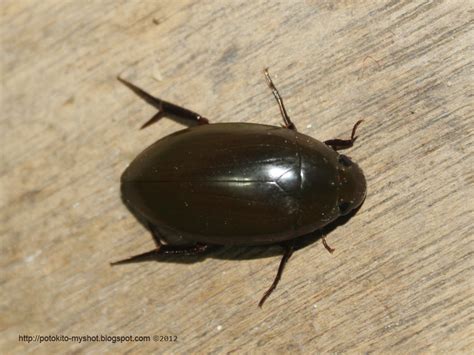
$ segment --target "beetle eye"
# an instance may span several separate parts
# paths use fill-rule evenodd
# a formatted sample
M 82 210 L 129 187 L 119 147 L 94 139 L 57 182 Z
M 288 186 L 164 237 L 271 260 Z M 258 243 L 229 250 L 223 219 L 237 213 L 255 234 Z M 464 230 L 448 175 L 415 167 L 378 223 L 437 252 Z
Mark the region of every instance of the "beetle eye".
M 343 215 L 347 213 L 349 209 L 350 205 L 348 202 L 340 202 L 338 208 L 339 206 L 340 213 Z
M 348 167 L 352 165 L 353 164 L 351 160 L 346 156 L 341 154 L 338 159 L 339 163 L 343 165 L 344 166 Z

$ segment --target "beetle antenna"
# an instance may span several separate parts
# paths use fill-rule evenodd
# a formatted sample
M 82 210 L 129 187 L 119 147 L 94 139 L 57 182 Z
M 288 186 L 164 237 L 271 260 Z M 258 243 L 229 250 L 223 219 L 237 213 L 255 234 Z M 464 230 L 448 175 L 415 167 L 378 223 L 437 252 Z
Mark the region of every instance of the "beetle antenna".
M 277 274 L 272 284 L 268 290 L 265 293 L 260 301 L 258 305 L 261 308 L 266 300 L 271 294 L 274 290 L 278 284 L 280 280 L 285 266 L 287 262 L 291 256 L 294 250 L 294 244 L 290 244 L 285 246 L 285 252 L 280 263 Z
M 156 260 L 159 253 L 159 249 L 154 249 L 154 250 L 137 255 L 133 256 L 129 258 L 125 259 L 115 262 L 110 263 L 111 266 L 126 264 L 132 263 Z

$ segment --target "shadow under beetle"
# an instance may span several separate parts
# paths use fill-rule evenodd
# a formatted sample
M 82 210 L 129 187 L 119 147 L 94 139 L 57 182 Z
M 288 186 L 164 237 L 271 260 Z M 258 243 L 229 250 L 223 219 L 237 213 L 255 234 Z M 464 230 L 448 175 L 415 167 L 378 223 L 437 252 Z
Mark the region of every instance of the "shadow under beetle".
M 293 253 L 296 238 L 316 231 L 360 206 L 366 195 L 366 183 L 362 170 L 345 155 L 339 154 L 338 150 L 352 147 L 356 139 L 355 132 L 361 121 L 355 122 L 350 139 L 334 139 L 321 142 L 298 132 L 287 114 L 281 97 L 265 68 L 265 78 L 279 106 L 284 123 L 281 127 L 249 123 L 222 123 L 212 124 L 203 116 L 150 95 L 134 85 L 119 77 L 120 81 L 148 103 L 159 110 L 142 128 L 154 123 L 165 115 L 183 120 L 192 127 L 177 132 L 161 139 L 140 153 L 121 176 L 121 189 L 123 200 L 148 226 L 157 245 L 157 249 L 111 264 L 115 265 L 145 260 L 163 255 L 199 255 L 215 245 L 252 245 L 279 244 L 285 249 L 275 279 L 258 304 L 260 308 L 278 283 L 286 263 Z M 333 251 L 322 237 L 322 241 L 328 251 Z

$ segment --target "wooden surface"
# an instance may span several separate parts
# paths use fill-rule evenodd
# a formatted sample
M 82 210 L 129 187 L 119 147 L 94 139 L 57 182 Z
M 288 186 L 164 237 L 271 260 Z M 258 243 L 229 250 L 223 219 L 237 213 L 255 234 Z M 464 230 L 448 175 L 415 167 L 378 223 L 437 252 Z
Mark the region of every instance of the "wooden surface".
M 473 345 L 473 208 L 472 1 L 257 1 L 8 1 L 1 1 L 2 87 L 1 144 L 1 353 L 106 352 L 164 352 L 168 353 L 257 351 L 262 352 L 467 352 Z M 337 249 L 332 256 L 317 242 L 294 254 L 278 288 L 261 310 L 256 304 L 273 279 L 280 257 L 278 248 L 254 251 L 247 249 L 225 250 L 197 263 L 144 263 L 111 268 L 109 262 L 151 249 L 154 241 L 120 201 L 119 178 L 125 167 L 144 147 L 182 127 L 167 119 L 144 131 L 137 130 L 155 112 L 115 80 L 118 73 L 159 96 L 201 113 L 216 122 L 257 122 L 279 125 L 281 118 L 261 71 L 268 66 L 298 130 L 321 140 L 348 136 L 354 121 L 364 119 L 356 146 L 349 153 L 364 169 L 368 182 L 368 197 L 357 216 L 328 235 L 328 242 Z M 177 335 L 178 342 L 23 342 L 18 335 L 97 335 Z

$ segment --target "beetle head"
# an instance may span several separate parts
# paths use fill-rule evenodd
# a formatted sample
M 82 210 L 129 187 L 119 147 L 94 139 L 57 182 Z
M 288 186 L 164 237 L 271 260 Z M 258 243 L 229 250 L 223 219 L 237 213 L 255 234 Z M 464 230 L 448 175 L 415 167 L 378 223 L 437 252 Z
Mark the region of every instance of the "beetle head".
M 361 205 L 365 198 L 366 194 L 366 181 L 362 171 L 359 166 L 346 156 L 341 154 L 338 157 L 339 193 L 338 200 L 340 215 L 346 215 Z

